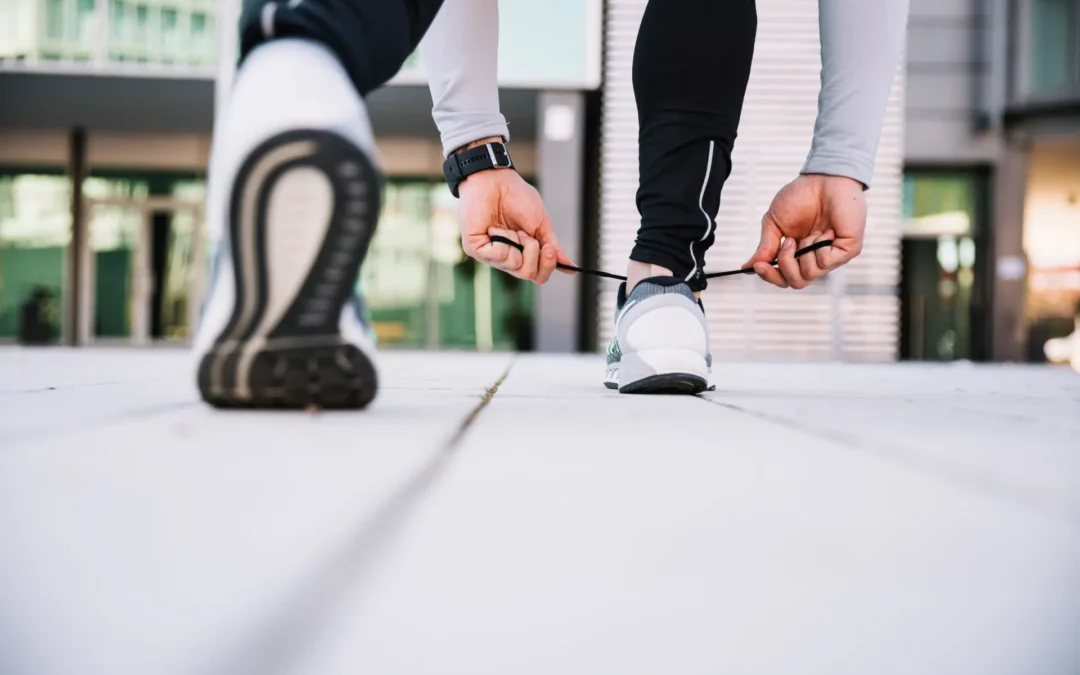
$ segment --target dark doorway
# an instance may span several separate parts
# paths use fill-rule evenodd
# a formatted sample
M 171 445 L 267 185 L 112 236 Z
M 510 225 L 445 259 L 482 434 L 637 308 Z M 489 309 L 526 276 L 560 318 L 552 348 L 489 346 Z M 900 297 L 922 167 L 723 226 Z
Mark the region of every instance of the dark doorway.
M 166 296 L 166 287 L 173 212 L 169 210 L 151 212 L 150 222 L 150 258 L 151 280 L 150 339 L 157 340 L 165 338 L 164 308 Z
M 952 172 L 908 170 L 904 180 L 904 238 L 902 243 L 901 358 L 909 360 L 948 361 L 964 359 L 979 361 L 988 359 L 990 334 L 988 320 L 990 238 L 987 227 L 985 171 Z

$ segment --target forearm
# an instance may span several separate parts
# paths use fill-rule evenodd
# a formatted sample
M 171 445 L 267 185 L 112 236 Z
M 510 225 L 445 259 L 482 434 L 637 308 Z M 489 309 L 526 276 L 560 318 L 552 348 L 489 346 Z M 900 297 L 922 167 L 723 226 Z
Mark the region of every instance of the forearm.
M 510 138 L 507 124 L 499 108 L 497 73 L 498 27 L 498 0 L 446 0 L 420 45 L 421 59 L 428 76 L 433 102 L 433 117 L 440 132 L 444 155 L 477 140 L 489 137 Z
M 888 97 L 899 58 L 903 50 L 909 0 L 819 0 L 822 66 L 818 116 L 815 126 L 813 144 L 802 172 L 844 176 L 860 181 L 869 188 Z

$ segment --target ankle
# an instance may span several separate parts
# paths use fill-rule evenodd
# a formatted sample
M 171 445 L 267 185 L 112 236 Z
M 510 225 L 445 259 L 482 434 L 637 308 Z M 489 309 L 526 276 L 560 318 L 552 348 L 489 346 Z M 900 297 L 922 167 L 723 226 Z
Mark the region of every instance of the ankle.
M 638 283 L 647 278 L 661 276 L 675 276 L 672 271 L 662 266 L 633 260 L 629 260 L 627 268 L 627 293 L 631 293 Z
M 627 268 L 627 280 L 626 291 L 628 295 L 642 280 L 653 277 L 665 276 L 669 277 L 674 275 L 673 271 L 662 266 L 633 260 L 629 260 Z M 700 291 L 694 291 L 695 298 L 700 298 Z

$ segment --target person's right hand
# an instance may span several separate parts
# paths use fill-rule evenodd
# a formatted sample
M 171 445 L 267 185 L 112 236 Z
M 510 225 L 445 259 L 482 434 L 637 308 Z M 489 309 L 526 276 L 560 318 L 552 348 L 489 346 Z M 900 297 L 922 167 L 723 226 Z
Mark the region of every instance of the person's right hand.
M 862 184 L 854 179 L 831 175 L 803 174 L 779 191 L 762 219 L 760 244 L 757 250 L 744 267 L 751 267 L 764 280 L 781 288 L 802 289 L 858 256 L 862 249 L 867 216 L 867 208 Z M 794 252 L 823 240 L 832 240 L 832 245 L 796 259 Z M 779 262 L 776 268 L 770 264 L 775 258 Z
M 513 169 L 492 169 L 470 175 L 459 186 L 460 203 L 459 212 L 462 242 L 465 253 L 471 257 L 517 277 L 542 284 L 548 280 L 558 263 L 573 265 L 560 246 L 539 193 Z M 523 252 L 507 244 L 490 241 L 492 235 L 499 235 L 524 246 Z

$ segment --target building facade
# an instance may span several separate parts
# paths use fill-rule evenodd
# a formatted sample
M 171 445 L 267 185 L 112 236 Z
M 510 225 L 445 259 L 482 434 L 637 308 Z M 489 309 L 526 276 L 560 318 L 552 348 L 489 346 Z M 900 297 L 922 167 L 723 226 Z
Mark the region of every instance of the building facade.
M 735 359 L 1038 359 L 1044 341 L 1067 332 L 1080 287 L 1079 195 L 1080 177 L 1080 13 L 1077 0 L 912 0 L 908 49 L 890 98 L 871 192 L 866 250 L 854 263 L 801 293 L 782 292 L 747 276 L 713 282 L 705 297 L 716 356 Z M 187 340 L 196 324 L 212 245 L 205 237 L 202 208 L 215 106 L 227 96 L 235 52 L 236 0 L 7 0 L 0 10 L 0 341 L 17 337 L 20 308 L 41 289 L 47 290 L 56 334 L 69 342 Z M 441 155 L 421 63 L 413 57 L 391 84 L 368 101 L 388 180 L 385 216 L 360 280 L 384 345 L 494 349 L 593 350 L 611 337 L 614 285 L 563 275 L 538 289 L 464 260 L 458 245 L 455 206 L 441 182 Z M 500 92 L 518 169 L 541 188 L 560 238 L 574 258 L 617 272 L 624 266 L 636 232 L 637 127 L 631 80 L 633 45 L 646 0 L 501 0 Z M 820 68 L 816 2 L 758 0 L 759 38 L 731 177 L 725 187 L 709 269 L 740 266 L 756 245 L 759 219 L 776 190 L 796 174 L 808 149 L 814 122 Z
M 0 341 L 17 338 L 22 307 L 45 290 L 55 339 L 70 343 L 188 341 L 197 322 L 213 244 L 206 239 L 203 208 L 214 107 L 227 96 L 236 53 L 235 24 L 239 2 L 234 0 L 13 0 L 0 5 Z M 413 55 L 391 84 L 368 101 L 383 166 L 388 176 L 382 223 L 359 280 L 381 341 L 386 346 L 574 350 L 580 343 L 580 290 L 575 280 L 539 289 L 466 260 L 459 247 L 455 203 L 441 179 L 441 146 L 431 116 L 422 63 Z M 556 0 L 541 7 L 525 0 L 500 2 L 501 34 L 500 79 L 504 112 L 512 124 L 514 160 L 522 175 L 540 186 L 572 247 L 581 239 L 586 95 L 600 86 L 601 0 Z M 551 35 L 559 35 L 556 55 L 539 61 L 533 55 L 551 46 Z M 550 116 L 551 134 L 537 134 Z
M 1074 0 L 912 0 L 908 43 L 905 160 L 901 355 L 907 358 L 935 360 L 967 359 L 1012 361 L 1041 361 L 1046 340 L 1070 334 L 1080 292 L 1080 4 Z

